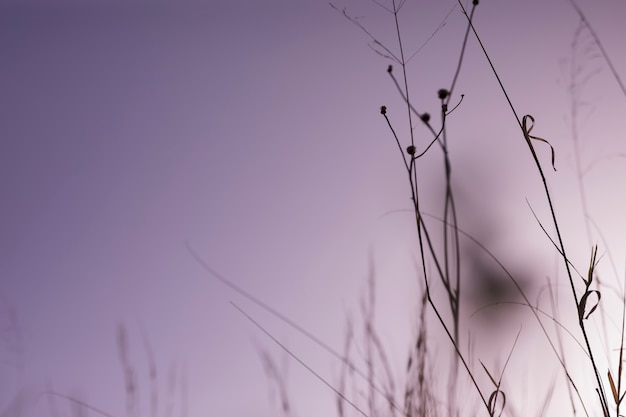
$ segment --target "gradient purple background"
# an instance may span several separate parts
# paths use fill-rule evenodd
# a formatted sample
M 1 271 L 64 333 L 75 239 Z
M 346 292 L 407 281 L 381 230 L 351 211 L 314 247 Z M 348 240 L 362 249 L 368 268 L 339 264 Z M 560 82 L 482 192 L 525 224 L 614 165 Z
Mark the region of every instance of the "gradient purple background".
M 380 320 L 396 366 L 402 368 L 411 335 L 417 290 L 410 248 L 415 244 L 410 216 L 383 214 L 410 207 L 404 176 L 394 143 L 377 109 L 384 103 L 400 125 L 405 110 L 385 72 L 388 62 L 368 49 L 366 36 L 324 2 L 252 1 L 97 3 L 3 1 L 0 7 L 0 295 L 3 338 L 0 366 L 0 412 L 23 390 L 29 401 L 23 416 L 48 415 L 48 401 L 37 396 L 50 382 L 56 391 L 79 398 L 118 417 L 124 415 L 124 389 L 115 333 L 120 322 L 128 328 L 133 362 L 137 365 L 143 390 L 148 382 L 142 331 L 150 341 L 159 369 L 161 399 L 165 408 L 167 374 L 171 366 L 187 376 L 189 416 L 275 416 L 269 397 L 271 387 L 260 363 L 259 348 L 266 349 L 282 361 L 283 353 L 228 303 L 235 300 L 330 381 L 336 380 L 339 365 L 296 333 L 208 276 L 185 249 L 186 241 L 214 268 L 339 349 L 347 311 L 357 311 L 371 252 L 375 255 L 380 281 Z M 569 134 L 566 60 L 578 19 L 566 0 L 483 1 L 478 10 L 475 23 L 517 107 L 537 117 L 536 134 L 550 139 L 557 150 L 558 173 L 549 173 L 565 224 L 581 224 Z M 528 238 L 528 250 L 546 243 L 525 206 L 525 196 L 542 208 L 539 183 L 521 136 L 473 37 L 456 93 L 466 95 L 451 124 L 451 150 L 460 188 L 474 213 L 501 218 Z M 449 86 L 464 30 L 464 18 L 457 7 L 411 65 L 414 99 L 421 107 L 437 113 L 436 89 Z M 593 62 L 602 71 L 590 83 L 586 98 L 595 108 L 581 129 L 589 160 L 625 151 L 623 122 L 626 102 L 602 61 Z M 591 207 L 618 258 L 624 260 L 624 167 L 608 159 L 588 177 Z M 625 2 L 580 1 L 622 74 L 626 74 L 626 58 L 623 53 Z M 298 416 L 333 415 L 333 393 L 292 361 L 288 379 Z M 427 40 L 457 1 L 428 1 L 406 5 L 407 49 L 414 51 Z M 385 42 L 393 43 L 393 19 L 370 1 L 337 1 Z M 12 353 L 13 328 L 22 334 L 19 354 Z M 438 163 L 433 165 L 433 191 L 442 182 Z M 586 263 L 587 247 L 574 245 L 572 252 Z M 570 226 L 570 240 L 583 236 L 580 226 Z M 10 307 L 17 314 L 17 327 L 8 319 Z M 142 408 L 147 416 L 148 396 L 142 392 Z M 59 409 L 69 407 L 57 398 Z M 548 151 L 541 153 L 547 167 Z

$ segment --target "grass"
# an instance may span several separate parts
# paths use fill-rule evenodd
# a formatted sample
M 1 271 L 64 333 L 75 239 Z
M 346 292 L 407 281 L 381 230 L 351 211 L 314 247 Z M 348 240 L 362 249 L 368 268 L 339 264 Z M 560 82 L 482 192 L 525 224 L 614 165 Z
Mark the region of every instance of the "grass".
M 372 0 L 393 23 L 394 45 L 379 41 L 362 21 L 336 5 L 331 6 L 364 33 L 377 53 L 392 62 L 387 72 L 404 105 L 403 127 L 399 128 L 398 111 L 381 105 L 380 113 L 398 152 L 406 175 L 419 251 L 417 265 L 422 291 L 413 347 L 407 358 L 404 387 L 398 388 L 382 343 L 374 327 L 375 295 L 373 275 L 369 278 L 368 295 L 362 303 L 363 335 L 360 367 L 349 358 L 355 339 L 353 324 L 349 325 L 343 355 L 333 351 L 313 336 L 309 338 L 329 351 L 345 365 L 337 388 L 324 380 L 338 396 L 337 415 L 394 416 L 521 415 L 513 405 L 516 394 L 524 402 L 524 375 L 512 374 L 509 365 L 513 357 L 521 354 L 518 347 L 527 334 L 519 323 L 505 316 L 505 324 L 516 329 L 510 336 L 509 347 L 487 358 L 476 358 L 474 331 L 463 316 L 467 275 L 474 274 L 483 278 L 481 306 L 473 315 L 505 305 L 522 307 L 529 313 L 559 372 L 542 376 L 549 381 L 538 398 L 534 398 L 532 414 L 539 416 L 569 412 L 573 415 L 620 417 L 626 390 L 622 366 L 623 361 L 626 296 L 612 259 L 614 282 L 605 282 L 598 271 L 601 258 L 595 236 L 602 238 L 588 207 L 585 178 L 592 166 L 584 166 L 578 127 L 584 87 L 597 72 L 587 65 L 606 65 L 626 99 L 624 84 L 597 34 L 575 1 L 569 2 L 580 23 L 572 41 L 568 91 L 571 103 L 570 119 L 578 187 L 586 231 L 589 257 L 587 265 L 576 265 L 570 257 L 561 218 L 555 206 L 554 195 L 546 170 L 555 170 L 556 152 L 551 143 L 539 135 L 534 115 L 519 113 L 474 23 L 474 17 L 480 7 L 477 0 L 467 7 L 459 0 L 458 5 L 467 21 L 455 70 L 448 86 L 437 91 L 440 106 L 438 119 L 420 108 L 411 87 L 409 61 L 413 56 L 406 53 L 399 16 L 406 2 Z M 463 105 L 463 95 L 456 95 L 456 89 L 470 38 L 476 41 L 509 108 L 514 123 L 533 163 L 536 181 L 542 186 L 546 212 L 539 214 L 530 203 L 528 208 L 562 266 L 554 273 L 546 271 L 547 280 L 536 300 L 531 300 L 524 280 L 505 265 L 485 243 L 462 229 L 456 201 L 450 145 L 452 141 L 449 126 L 455 122 L 454 111 Z M 420 164 L 434 153 L 439 155 L 445 179 L 440 194 L 442 202 L 440 214 L 434 216 L 424 211 L 423 177 L 418 175 Z M 433 329 L 427 329 L 428 317 L 431 313 L 447 340 L 450 367 L 439 367 L 430 351 L 436 344 L 431 342 Z M 349 379 L 360 381 L 362 402 L 351 401 L 347 388 Z M 473 259 L 484 258 L 471 272 L 464 263 L 469 252 Z M 420 124 L 431 137 L 426 142 L 416 133 Z M 605 305 L 611 295 L 618 308 L 612 310 Z M 282 319 L 302 333 L 307 333 L 277 314 Z M 575 316 L 574 321 L 564 320 L 566 316 Z M 542 162 L 548 153 L 550 164 Z M 445 387 L 443 396 L 436 387 Z
M 466 21 L 451 79 L 445 87 L 435 89 L 439 107 L 435 116 L 422 109 L 412 84 L 410 61 L 417 55 L 407 52 L 400 16 L 407 1 L 372 0 L 390 20 L 393 44 L 381 41 L 347 10 L 331 4 L 333 8 L 368 37 L 374 50 L 390 62 L 387 71 L 391 88 L 397 91 L 402 110 L 382 104 L 379 114 L 403 168 L 417 244 L 416 272 L 421 292 L 416 295 L 417 313 L 413 323 L 413 335 L 402 375 L 397 375 L 377 326 L 377 281 L 373 256 L 366 288 L 360 304 L 360 323 L 347 319 L 345 339 L 341 353 L 277 310 L 217 272 L 188 245 L 191 256 L 215 279 L 275 316 L 310 340 L 342 365 L 337 381 L 328 381 L 270 333 L 240 306 L 233 305 L 291 358 L 326 385 L 336 396 L 337 415 L 426 417 L 441 416 L 562 415 L 565 411 L 574 415 L 616 417 L 623 415 L 623 400 L 626 395 L 623 367 L 626 297 L 617 269 L 589 207 L 586 176 L 598 163 L 585 160 L 579 120 L 585 113 L 584 89 L 602 66 L 606 66 L 626 99 L 626 89 L 613 62 L 584 13 L 574 0 L 568 0 L 580 23 L 571 43 L 568 91 L 571 104 L 569 111 L 577 186 L 581 204 L 588 250 L 586 265 L 573 260 L 547 171 L 556 171 L 557 150 L 541 133 L 539 120 L 518 110 L 474 23 L 481 6 L 477 0 L 467 5 L 457 1 Z M 538 292 L 530 293 L 534 288 L 485 241 L 466 229 L 457 199 L 456 175 L 451 156 L 454 140 L 455 111 L 464 107 L 464 95 L 457 92 L 470 42 L 477 43 L 510 110 L 511 121 L 519 130 L 516 140 L 523 141 L 533 168 L 532 176 L 542 187 L 545 211 L 528 204 L 528 215 L 533 216 L 560 266 L 544 273 L 546 279 Z M 184 380 L 175 369 L 169 373 L 164 404 L 158 388 L 161 374 L 146 336 L 142 340 L 148 368 L 148 386 L 140 390 L 137 370 L 129 354 L 129 339 L 126 329 L 121 325 L 116 339 L 123 378 L 127 417 L 187 415 Z M 269 353 L 260 350 L 261 361 L 278 401 L 277 413 L 286 416 L 297 414 L 290 399 L 285 366 L 279 366 Z M 538 392 L 528 393 L 530 383 L 520 364 L 524 348 L 540 342 L 550 362 Z M 427 158 L 439 160 L 444 183 L 439 191 L 440 213 L 432 214 L 424 210 L 432 196 L 426 195 L 421 166 Z M 72 415 L 86 415 L 86 411 L 110 417 L 108 413 L 51 388 L 47 391 L 52 415 L 58 415 L 55 397 L 73 404 Z M 489 352 L 478 347 L 489 342 L 488 326 L 504 332 L 503 339 Z M 480 324 L 474 319 L 495 311 L 499 319 Z M 510 313 L 511 309 L 521 310 L 533 320 L 530 325 Z M 613 280 L 598 272 L 603 261 L 611 267 Z M 533 410 L 523 410 L 518 406 L 532 397 Z M 140 392 L 147 393 L 147 408 L 140 400 Z M 610 299 L 620 308 L 606 306 Z
M 161 371 L 155 359 L 151 343 L 145 333 L 141 332 L 143 351 L 146 361 L 146 369 L 132 357 L 130 348 L 131 340 L 126 326 L 119 324 L 117 330 L 116 341 L 123 382 L 121 392 L 125 400 L 125 417 L 172 417 L 177 416 L 184 417 L 188 415 L 187 381 L 185 370 L 174 364 L 169 369 L 165 378 L 161 375 Z M 36 403 L 43 399 L 47 401 L 48 412 L 51 417 L 69 416 L 84 417 L 95 415 L 106 417 L 119 417 L 102 408 L 82 399 L 80 393 L 69 395 L 55 389 L 52 383 L 48 383 L 46 390 L 37 393 L 35 398 L 30 401 Z M 7 416 L 21 417 L 21 410 L 9 410 Z M 145 376 L 148 384 L 142 384 Z M 143 402 L 147 398 L 147 406 Z
M 457 6 L 466 18 L 466 28 L 459 42 L 458 60 L 448 85 L 435 91 L 440 105 L 436 117 L 421 109 L 412 83 L 409 63 L 416 55 L 406 53 L 400 17 L 406 2 L 372 0 L 390 19 L 393 44 L 380 41 L 366 25 L 347 10 L 331 4 L 334 9 L 365 34 L 375 52 L 391 62 L 386 71 L 402 102 L 402 112 L 382 104 L 379 111 L 403 166 L 418 246 L 416 269 L 422 293 L 416 298 L 419 312 L 403 375 L 395 374 L 382 339 L 376 328 L 376 291 L 375 264 L 371 264 L 366 292 L 360 304 L 361 326 L 348 319 L 344 348 L 339 352 L 279 312 L 220 275 L 188 248 L 208 273 L 308 338 L 343 365 L 337 383 L 326 380 L 237 305 L 239 311 L 298 363 L 336 394 L 337 415 L 390 416 L 559 415 L 620 416 L 626 391 L 622 366 L 623 358 L 626 296 L 606 244 L 600 253 L 595 237 L 603 240 L 587 205 L 585 176 L 594 164 L 585 165 L 579 132 L 579 119 L 584 106 L 583 90 L 596 71 L 588 65 L 606 65 L 626 99 L 623 83 L 599 38 L 577 3 L 569 1 L 580 22 L 572 42 L 568 85 L 571 131 L 575 154 L 575 170 L 587 238 L 588 263 L 578 264 L 570 257 L 561 218 L 554 204 L 554 194 L 546 171 L 556 171 L 557 152 L 549 140 L 541 136 L 538 120 L 531 114 L 519 113 L 473 21 L 481 6 L 476 0 L 467 7 L 459 0 Z M 531 296 L 532 285 L 493 250 L 488 243 L 464 229 L 457 201 L 451 152 L 456 109 L 463 108 L 464 94 L 457 94 L 458 80 L 462 73 L 470 41 L 477 42 L 518 130 L 518 139 L 524 143 L 534 171 L 533 176 L 543 190 L 545 212 L 528 203 L 528 214 L 533 216 L 560 267 L 544 272 L 546 280 Z M 444 177 L 439 215 L 424 211 L 432 196 L 423 194 L 425 178 L 418 172 L 426 159 L 439 158 Z M 539 388 L 529 394 L 528 372 L 519 362 L 525 348 L 540 342 L 551 365 L 539 372 Z M 281 415 L 296 415 L 293 405 L 289 402 L 286 384 L 271 357 L 265 353 L 261 356 L 269 378 L 277 387 Z M 491 351 L 479 350 L 494 333 L 485 333 L 485 326 L 509 329 Z M 598 271 L 604 256 L 606 252 L 613 269 L 614 282 L 607 282 Z M 500 319 L 479 326 L 474 319 L 494 310 Z M 530 325 L 509 312 L 515 308 L 524 310 L 532 320 Z M 609 298 L 617 302 L 617 310 L 606 306 Z M 438 340 L 438 334 L 445 335 L 445 344 Z M 425 141 L 420 131 L 431 136 Z M 522 408 L 531 404 L 532 410 Z

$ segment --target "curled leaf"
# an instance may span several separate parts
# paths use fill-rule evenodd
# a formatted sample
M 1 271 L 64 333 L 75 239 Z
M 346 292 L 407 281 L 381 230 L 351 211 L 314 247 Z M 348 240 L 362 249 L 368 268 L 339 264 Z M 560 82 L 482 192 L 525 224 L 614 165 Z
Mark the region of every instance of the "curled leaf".
M 529 146 L 534 150 L 534 148 L 532 144 L 531 139 L 543 142 L 549 145 L 551 149 L 551 161 L 554 171 L 556 171 L 555 164 L 555 151 L 552 145 L 545 139 L 535 136 L 529 134 L 533 130 L 535 120 L 533 116 L 529 115 L 525 115 L 523 118 L 522 123 L 523 132 L 526 140 Z M 531 123 L 529 127 L 527 125 L 527 120 L 530 119 Z
M 493 391 L 489 397 L 487 405 L 488 405 L 489 412 L 492 417 L 497 415 L 499 417 L 502 415 L 506 402 L 506 397 L 503 391 L 498 389 Z M 498 409 L 498 402 L 502 402 Z M 500 411 L 496 414 L 497 409 Z
M 596 290 L 588 290 L 582 296 L 578 305 L 578 311 L 579 321 L 586 319 L 596 310 L 599 304 L 601 297 L 600 291 Z M 587 302 L 590 295 L 595 293 L 598 297 L 596 302 L 590 310 L 585 314 Z

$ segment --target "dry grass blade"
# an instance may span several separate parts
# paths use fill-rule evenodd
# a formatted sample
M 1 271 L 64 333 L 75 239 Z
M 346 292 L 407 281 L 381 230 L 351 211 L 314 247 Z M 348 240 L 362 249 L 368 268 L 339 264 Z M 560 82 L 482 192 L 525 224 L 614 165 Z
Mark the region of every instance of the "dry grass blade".
M 496 411 L 499 409 L 499 413 L 497 415 L 499 417 L 503 414 L 506 403 L 506 396 L 504 392 L 498 389 L 497 389 L 490 394 L 488 401 L 488 408 L 490 416 L 492 417 L 496 416 Z M 501 401 L 500 407 L 497 409 L 499 400 Z
M 598 36 L 592 26 L 591 26 L 582 10 L 574 0 L 569 0 L 569 2 L 575 10 L 579 16 L 581 20 L 587 28 L 592 36 L 602 55 L 610 69 L 624 96 L 626 96 L 626 85 L 624 84 L 615 67 Z
M 608 370 L 608 378 L 612 393 L 616 406 L 619 402 L 619 395 L 610 370 Z
M 597 257 L 597 244 L 592 249 L 591 257 L 587 275 L 587 279 L 582 278 L 586 285 L 585 292 L 578 303 L 578 310 L 579 322 L 585 319 L 588 319 L 591 314 L 598 308 L 601 298 L 601 292 L 598 290 L 591 290 L 589 289 L 593 281 L 593 279 L 598 262 Z M 589 310 L 585 315 L 588 298 L 594 294 L 597 296 L 597 301 Z
M 278 392 L 278 401 L 280 404 L 280 410 L 283 416 L 289 416 L 291 413 L 291 407 L 287 387 L 288 386 L 286 376 L 287 375 L 286 366 L 279 368 L 275 361 L 269 353 L 269 352 L 262 348 L 258 348 L 265 373 L 269 380 L 274 383 Z
M 148 363 L 149 372 L 150 390 L 150 415 L 153 417 L 158 417 L 158 386 L 157 367 L 152 346 L 142 326 L 141 331 L 141 335 L 145 353 L 147 357 Z
M 534 126 L 535 119 L 530 115 L 525 115 L 522 120 L 522 127 L 525 138 L 529 146 L 533 149 L 532 140 L 540 141 L 549 145 L 551 150 L 551 163 L 554 170 L 556 172 L 555 163 L 555 151 L 552 145 L 545 139 L 536 136 L 530 135 L 530 133 Z M 529 119 L 531 121 L 531 125 L 529 126 L 526 124 Z
M 338 352 L 320 339 L 286 316 L 235 284 L 212 268 L 198 255 L 188 242 L 186 242 L 186 247 L 191 256 L 197 261 L 199 265 L 215 279 L 232 290 L 244 297 L 283 322 L 310 340 L 318 346 L 340 361 L 349 368 L 349 370 L 357 375 L 364 380 L 368 378 L 367 374 L 356 366 L 343 355 Z M 382 397 L 387 398 L 387 393 L 377 385 L 372 388 Z M 401 411 L 401 408 L 395 405 L 396 411 Z
M 118 327 L 118 334 L 117 336 L 119 359 L 123 369 L 124 377 L 126 400 L 126 407 L 127 417 L 131 417 L 136 414 L 138 406 L 138 392 L 136 372 L 130 361 L 129 354 L 129 344 L 127 331 L 124 325 L 120 324 Z
M 49 396 L 53 396 L 57 397 L 62 398 L 78 406 L 88 410 L 105 417 L 115 417 L 115 416 L 100 409 L 90 405 L 84 402 L 70 396 L 66 396 L 66 395 L 51 391 L 46 391 L 42 394 Z
M 542 405 L 539 410 L 539 417 L 542 417 L 548 409 L 552 400 L 553 395 L 556 385 L 556 378 L 553 378 L 548 390 L 545 391 L 544 400 L 543 398 Z M 575 410 L 574 412 L 574 416 L 576 414 Z
M 491 381 L 496 389 L 498 386 L 498 384 L 495 379 L 488 370 L 484 363 L 481 360 L 480 363 L 482 366 L 485 372 L 488 376 Z
M 368 415 L 342 393 L 315 371 L 283 344 L 248 314 L 241 308 L 233 302 L 230 303 L 251 322 L 265 334 L 275 343 L 302 366 L 319 380 L 347 403 L 356 411 L 363 416 L 368 417 Z
M 590 261 L 586 280 L 584 280 L 585 283 L 587 288 L 589 288 L 593 280 L 595 268 L 597 267 L 597 252 L 598 248 L 596 244 L 592 249 L 591 257 Z
M 550 241 L 562 258 L 565 255 L 561 251 L 560 247 L 558 245 L 552 238 L 547 231 L 545 227 L 541 221 L 527 199 L 526 202 L 540 228 L 541 228 L 543 232 Z M 565 258 L 571 268 L 584 282 L 585 280 L 582 274 L 578 271 L 573 263 L 569 259 Z
M 578 305 L 578 316 L 580 321 L 588 319 L 591 314 L 596 310 L 599 305 L 601 299 L 601 295 L 600 291 L 596 290 L 588 290 L 582 296 Z M 594 293 L 598 297 L 595 304 L 589 310 L 585 315 L 588 298 Z

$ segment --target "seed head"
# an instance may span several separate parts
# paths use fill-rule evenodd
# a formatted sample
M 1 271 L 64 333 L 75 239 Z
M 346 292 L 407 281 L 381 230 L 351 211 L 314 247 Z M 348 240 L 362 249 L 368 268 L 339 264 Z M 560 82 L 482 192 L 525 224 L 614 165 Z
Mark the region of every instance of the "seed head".
M 416 149 L 414 145 L 411 145 L 407 147 L 407 153 L 412 156 L 415 154 Z
M 391 74 L 393 69 L 392 65 L 389 65 L 387 69 L 387 72 Z
M 448 97 L 449 93 L 448 90 L 444 89 L 440 89 L 439 91 L 438 89 L 438 98 L 442 100 L 443 100 Z
M 381 106 L 380 111 L 381 114 L 384 115 L 385 115 L 387 110 L 386 106 Z
M 423 113 L 420 118 L 424 123 L 428 123 L 430 121 L 430 117 L 431 117 L 429 113 Z

